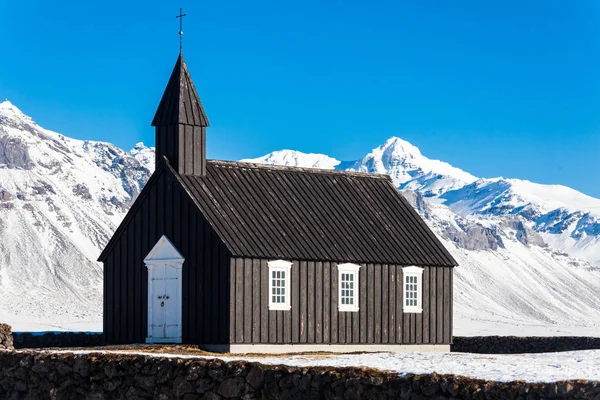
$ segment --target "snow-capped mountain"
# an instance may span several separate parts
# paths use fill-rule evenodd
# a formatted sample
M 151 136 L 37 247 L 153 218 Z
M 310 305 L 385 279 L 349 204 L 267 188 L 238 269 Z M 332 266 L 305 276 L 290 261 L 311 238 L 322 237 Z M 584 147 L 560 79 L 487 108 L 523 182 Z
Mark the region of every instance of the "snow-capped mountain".
M 335 165 L 337 169 L 389 174 L 461 265 L 456 270 L 456 333 L 465 335 L 478 334 L 546 335 L 551 334 L 595 334 L 600 326 L 600 228 L 597 217 L 600 201 L 569 188 L 557 185 L 542 185 L 515 179 L 479 179 L 442 161 L 431 160 L 422 155 L 418 148 L 399 138 L 391 138 L 362 159 Z M 278 151 L 249 161 L 279 163 Z M 298 151 L 294 153 L 297 164 L 287 159 L 285 165 L 309 165 Z M 327 156 L 311 154 L 312 159 Z
M 445 162 L 437 160 L 432 160 L 422 155 L 419 149 L 408 142 L 393 136 L 362 159 L 343 169 L 390 175 L 396 185 L 401 189 L 415 190 L 427 197 L 433 197 L 452 189 L 459 188 L 476 180 L 475 176 L 456 168 Z
M 291 150 L 280 150 L 268 154 L 262 157 L 251 159 L 244 159 L 240 161 L 255 163 L 302 167 L 310 168 L 333 169 L 341 163 L 338 160 L 321 154 L 307 153 Z
M 241 160 L 248 162 L 304 167 L 345 170 L 355 170 L 355 171 L 390 175 L 397 186 L 401 189 L 418 190 L 425 196 L 436 196 L 448 190 L 462 187 L 477 180 L 477 178 L 442 161 L 428 159 L 421 154 L 418 148 L 408 142 L 393 136 L 382 145 L 374 149 L 361 160 L 341 162 L 334 158 L 321 154 L 306 154 L 301 152 L 289 150 L 276 151 L 261 157 Z
M 600 200 L 561 185 L 543 185 L 522 180 L 497 178 L 495 179 L 482 179 L 457 189 L 448 191 L 440 195 L 444 203 L 460 214 L 469 215 L 504 216 L 508 215 L 517 216 L 542 236 L 547 243 L 572 255 L 600 265 Z
M 32 315 L 33 328 L 49 329 L 53 326 L 63 326 L 67 320 L 75 329 L 78 323 L 98 322 L 101 315 L 102 294 L 101 287 L 102 267 L 96 260 L 100 249 L 108 240 L 149 177 L 153 168 L 153 149 L 138 144 L 130 154 L 109 143 L 75 140 L 54 132 L 43 129 L 9 102 L 0 102 L 0 291 L 5 299 L 0 305 L 0 319 L 8 322 L 29 320 Z
M 359 160 L 346 162 L 324 155 L 285 150 L 247 161 L 317 168 L 353 170 L 390 174 L 394 181 L 441 239 L 460 264 L 456 271 L 455 288 L 456 334 L 591 334 L 600 328 L 600 271 L 589 262 L 575 257 L 598 254 L 597 205 L 600 201 L 564 187 L 550 187 L 517 180 L 477 178 L 444 162 L 426 158 L 415 146 L 398 138 L 392 138 Z M 0 103 L 0 291 L 9 302 L 0 302 L 0 321 L 13 324 L 16 330 L 73 329 L 101 330 L 101 267 L 96 258 L 152 172 L 155 150 L 138 143 L 129 153 L 109 143 L 75 140 L 42 128 L 8 102 Z

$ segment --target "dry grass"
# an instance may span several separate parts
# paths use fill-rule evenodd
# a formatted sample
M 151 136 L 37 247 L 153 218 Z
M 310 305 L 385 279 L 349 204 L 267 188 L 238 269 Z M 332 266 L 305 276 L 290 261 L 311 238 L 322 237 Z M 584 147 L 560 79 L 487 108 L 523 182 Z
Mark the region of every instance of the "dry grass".
M 309 356 L 315 358 L 328 358 L 336 355 L 345 354 L 365 354 L 365 352 L 357 352 L 339 353 L 319 351 L 311 352 L 285 353 L 266 354 L 262 353 L 216 353 L 203 350 L 196 345 L 149 344 L 130 344 L 126 345 L 111 345 L 95 347 L 49 348 L 43 350 L 80 351 L 87 351 L 91 353 L 97 351 L 113 351 L 127 353 L 173 354 L 176 355 L 214 357 L 233 357 L 240 356 L 258 358 L 288 357 L 293 356 Z

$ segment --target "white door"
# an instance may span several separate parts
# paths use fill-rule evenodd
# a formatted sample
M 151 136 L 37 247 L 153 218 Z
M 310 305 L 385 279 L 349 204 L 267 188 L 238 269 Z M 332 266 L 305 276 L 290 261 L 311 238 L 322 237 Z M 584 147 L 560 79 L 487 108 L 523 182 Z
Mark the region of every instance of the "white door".
M 154 266 L 151 280 L 152 288 L 152 296 L 149 300 L 152 304 L 152 310 L 151 337 L 156 341 L 169 341 L 169 339 L 176 339 L 181 337 L 181 324 L 179 316 L 181 316 L 180 269 L 173 265 L 166 263 Z
M 181 343 L 182 335 L 182 270 L 184 259 L 178 251 L 164 235 L 157 243 L 144 260 L 148 271 L 148 327 L 146 343 Z

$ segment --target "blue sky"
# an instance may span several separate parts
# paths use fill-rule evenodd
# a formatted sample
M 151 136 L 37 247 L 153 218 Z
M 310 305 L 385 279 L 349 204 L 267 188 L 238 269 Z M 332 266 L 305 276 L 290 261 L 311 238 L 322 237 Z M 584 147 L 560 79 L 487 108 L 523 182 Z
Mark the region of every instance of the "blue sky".
M 150 123 L 178 53 L 178 6 L 188 15 L 184 22 L 184 54 L 211 123 L 208 133 L 208 157 L 226 159 L 254 157 L 282 148 L 324 153 L 346 161 L 359 158 L 394 134 L 417 145 L 427 157 L 441 159 L 478 176 L 517 177 L 543 183 L 561 183 L 600 198 L 600 2 L 593 0 L 488 1 L 472 0 L 356 1 L 338 0 L 272 1 L 181 1 L 177 4 L 157 0 L 92 2 L 21 0 L 0 2 L 0 99 L 7 98 L 45 127 L 73 137 L 109 141 L 128 149 L 140 140 L 151 146 L 155 138 Z

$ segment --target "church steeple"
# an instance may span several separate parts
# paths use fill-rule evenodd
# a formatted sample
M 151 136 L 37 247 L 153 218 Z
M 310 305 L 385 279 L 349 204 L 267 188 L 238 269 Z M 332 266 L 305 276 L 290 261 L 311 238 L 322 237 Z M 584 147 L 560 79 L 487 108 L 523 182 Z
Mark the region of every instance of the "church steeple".
M 197 175 L 204 176 L 206 172 L 206 127 L 210 125 L 198 95 L 182 54 L 180 53 L 152 123 L 156 130 L 156 166 L 157 168 L 164 155 L 179 174 Z

